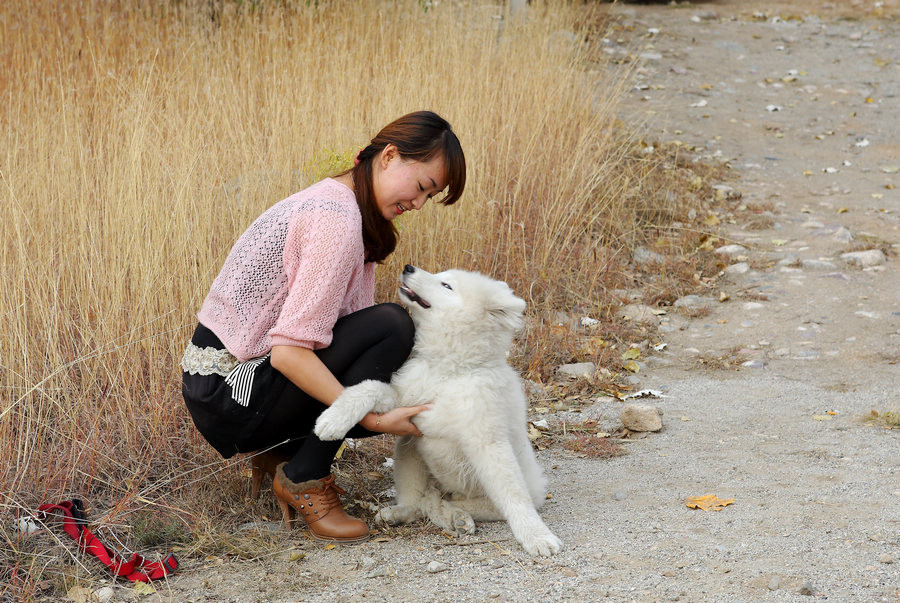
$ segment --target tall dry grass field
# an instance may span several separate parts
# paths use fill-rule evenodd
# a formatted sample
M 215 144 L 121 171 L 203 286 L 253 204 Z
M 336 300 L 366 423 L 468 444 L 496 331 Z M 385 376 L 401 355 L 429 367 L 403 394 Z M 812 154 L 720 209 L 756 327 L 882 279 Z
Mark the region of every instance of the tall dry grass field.
M 536 311 L 579 304 L 595 310 L 612 274 L 613 260 L 636 231 L 643 208 L 639 184 L 645 169 L 614 117 L 620 85 L 598 61 L 581 3 L 536 3 L 522 20 L 502 24 L 497 7 L 445 1 L 427 12 L 418 1 L 289 3 L 252 12 L 233 2 L 27 1 L 0 2 L 0 312 L 3 334 L 0 340 L 0 505 L 12 512 L 74 492 L 122 509 L 131 503 L 160 504 L 170 492 L 191 493 L 205 478 L 194 468 L 218 461 L 209 447 L 197 436 L 180 399 L 180 358 L 203 298 L 236 237 L 266 207 L 341 167 L 379 128 L 404 112 L 430 107 L 453 123 L 468 156 L 469 181 L 463 200 L 453 208 L 431 207 L 399 220 L 402 242 L 390 261 L 379 269 L 379 299 L 392 299 L 395 276 L 407 261 L 429 269 L 459 267 L 481 270 L 509 281 Z

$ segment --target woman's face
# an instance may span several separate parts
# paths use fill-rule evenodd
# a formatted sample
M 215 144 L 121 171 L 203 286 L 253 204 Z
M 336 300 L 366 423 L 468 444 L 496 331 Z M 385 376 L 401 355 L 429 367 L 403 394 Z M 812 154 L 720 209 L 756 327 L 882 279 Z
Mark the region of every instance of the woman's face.
M 401 157 L 397 148 L 389 143 L 373 161 L 373 187 L 377 205 L 385 219 L 392 220 L 407 211 L 421 209 L 427 201 L 447 186 L 446 168 L 442 156 L 438 155 L 426 162 L 405 159 Z

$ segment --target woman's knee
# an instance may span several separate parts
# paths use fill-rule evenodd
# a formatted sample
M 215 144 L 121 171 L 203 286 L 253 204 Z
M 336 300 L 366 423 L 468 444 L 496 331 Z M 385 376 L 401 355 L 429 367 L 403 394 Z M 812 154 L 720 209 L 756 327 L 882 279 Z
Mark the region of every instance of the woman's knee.
M 389 302 L 377 305 L 379 323 L 383 325 L 386 330 L 386 336 L 391 338 L 397 349 L 405 351 L 405 356 L 411 352 L 414 343 L 415 327 L 413 322 L 409 314 L 403 307 L 398 304 Z

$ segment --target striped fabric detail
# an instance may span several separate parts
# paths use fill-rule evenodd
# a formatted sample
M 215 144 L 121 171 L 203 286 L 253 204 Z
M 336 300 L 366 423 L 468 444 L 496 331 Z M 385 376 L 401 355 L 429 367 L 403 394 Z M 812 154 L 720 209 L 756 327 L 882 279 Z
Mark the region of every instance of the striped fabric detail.
M 256 368 L 266 360 L 270 354 L 257 358 L 241 363 L 230 372 L 225 379 L 226 383 L 232 387 L 232 398 L 240 405 L 246 407 L 249 405 L 250 397 Z

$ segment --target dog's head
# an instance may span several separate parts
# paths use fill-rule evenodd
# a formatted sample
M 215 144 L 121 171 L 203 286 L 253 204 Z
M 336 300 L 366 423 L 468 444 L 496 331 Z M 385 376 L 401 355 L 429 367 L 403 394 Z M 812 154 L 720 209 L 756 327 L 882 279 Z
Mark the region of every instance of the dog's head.
M 480 273 L 460 270 L 451 270 L 433 274 L 408 264 L 401 275 L 400 300 L 408 308 L 417 328 L 417 342 L 420 330 L 426 333 L 444 333 L 444 338 L 463 339 L 470 342 L 475 338 L 500 337 L 507 348 L 513 334 L 523 326 L 523 314 L 527 303 L 517 297 L 506 283 L 492 279 Z

